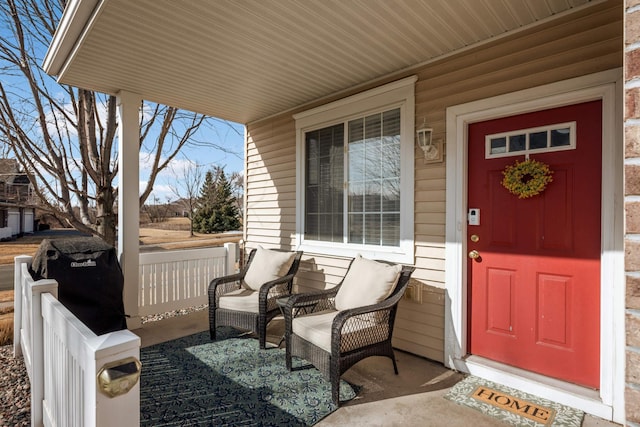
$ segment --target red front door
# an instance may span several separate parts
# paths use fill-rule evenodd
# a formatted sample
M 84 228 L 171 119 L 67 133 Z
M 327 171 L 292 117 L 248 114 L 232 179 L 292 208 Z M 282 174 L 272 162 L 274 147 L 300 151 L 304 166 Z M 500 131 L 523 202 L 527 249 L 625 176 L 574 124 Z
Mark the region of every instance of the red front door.
M 468 207 L 479 210 L 479 225 L 468 225 L 467 251 L 477 251 L 478 257 L 468 259 L 470 326 L 470 353 L 527 370 L 594 388 L 599 388 L 601 207 L 601 157 L 602 137 L 601 101 L 585 103 L 477 123 L 469 126 Z M 521 198 L 509 192 L 501 183 L 505 167 L 524 160 L 527 152 L 531 158 L 549 165 L 553 180 L 541 194 L 528 198 Z M 559 144 L 552 142 L 545 149 L 540 136 L 549 129 L 548 138 L 558 137 Z M 575 143 L 567 145 L 568 133 L 575 133 Z M 494 142 L 485 140 L 487 135 L 494 135 Z M 528 149 L 525 134 L 530 136 Z

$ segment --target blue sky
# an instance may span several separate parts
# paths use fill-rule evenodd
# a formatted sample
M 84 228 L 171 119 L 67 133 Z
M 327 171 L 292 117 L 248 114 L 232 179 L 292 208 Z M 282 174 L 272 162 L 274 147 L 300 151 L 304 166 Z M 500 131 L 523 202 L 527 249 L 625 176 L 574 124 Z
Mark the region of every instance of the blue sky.
M 243 140 L 244 126 L 236 123 L 216 121 L 213 129 L 205 129 L 201 131 L 197 138 L 226 148 L 229 152 L 214 149 L 210 147 L 192 146 L 184 148 L 172 163 L 172 166 L 158 176 L 153 191 L 148 200 L 149 204 L 153 202 L 154 197 L 161 202 L 178 199 L 171 187 L 173 183 L 183 177 L 185 168 L 195 164 L 202 166 L 204 172 L 218 166 L 223 167 L 226 175 L 230 176 L 233 172 L 243 172 L 244 162 L 243 157 L 244 153 Z M 140 175 L 140 191 L 144 188 L 149 171 L 144 167 L 145 155 L 141 152 Z
M 201 143 L 185 147 L 172 162 L 171 166 L 159 174 L 154 185 L 153 193 L 149 197 L 148 202 L 152 202 L 154 198 L 162 202 L 179 198 L 171 188 L 173 183 L 184 178 L 184 170 L 191 164 L 197 164 L 203 167 L 203 172 L 218 166 L 223 167 L 228 177 L 234 172 L 242 172 L 244 164 L 243 157 L 244 153 L 243 142 L 244 126 L 239 124 L 217 120 L 211 120 L 209 126 L 201 126 L 200 130 L 192 139 Z M 5 72 L 0 78 L 5 89 L 23 93 L 28 93 L 25 81 L 21 78 L 17 78 Z M 140 192 L 144 189 L 149 173 L 148 163 L 149 159 L 143 148 L 140 155 Z M 12 41 L 13 37 L 7 22 L 0 21 L 0 36 Z M 33 48 L 37 57 L 36 62 L 41 64 L 46 51 L 47 46 L 36 44 Z M 59 92 L 60 99 L 66 97 L 63 92 L 56 89 L 56 82 L 52 79 L 46 83 L 52 94 Z M 158 133 L 148 135 L 148 139 L 155 139 Z M 210 145 L 224 147 L 224 151 L 216 149 Z M 8 18 L 4 15 L 3 20 Z M 113 185 L 117 185 L 117 180 Z

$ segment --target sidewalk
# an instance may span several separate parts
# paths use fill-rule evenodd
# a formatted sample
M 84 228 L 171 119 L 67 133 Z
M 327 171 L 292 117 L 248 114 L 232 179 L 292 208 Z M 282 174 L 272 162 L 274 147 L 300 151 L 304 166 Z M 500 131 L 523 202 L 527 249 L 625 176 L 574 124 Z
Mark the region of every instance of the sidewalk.
M 342 378 L 361 387 L 358 397 L 342 406 L 316 425 L 322 427 L 341 427 L 347 425 L 353 427 L 396 426 L 411 427 L 416 426 L 481 427 L 506 426 L 502 422 L 471 409 L 456 404 L 443 397 L 453 385 L 463 378 L 462 374 L 447 369 L 442 364 L 400 351 L 395 351 L 400 375 L 395 375 L 389 359 L 378 357 L 372 357 L 361 361 L 344 374 Z M 131 331 L 141 337 L 143 347 L 174 339 L 191 334 L 208 330 L 208 310 L 202 310 L 190 314 L 147 323 L 140 329 Z M 267 341 L 273 343 L 278 343 L 282 335 L 282 321 L 276 317 L 269 325 Z M 582 427 L 611 427 L 619 425 L 585 415 Z

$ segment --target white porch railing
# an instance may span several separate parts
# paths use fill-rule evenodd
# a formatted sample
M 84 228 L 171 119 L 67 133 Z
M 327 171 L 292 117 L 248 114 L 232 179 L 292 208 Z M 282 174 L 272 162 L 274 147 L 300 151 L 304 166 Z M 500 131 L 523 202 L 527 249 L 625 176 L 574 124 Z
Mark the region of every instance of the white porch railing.
M 128 330 L 119 331 L 97 336 L 61 304 L 57 299 L 57 283 L 53 280 L 33 280 L 28 270 L 31 260 L 31 256 L 21 256 L 15 258 L 14 291 L 14 355 L 23 355 L 28 372 L 31 389 L 31 426 L 90 426 L 139 426 L 140 403 L 139 398 L 139 384 L 135 371 L 120 369 L 132 363 L 138 368 L 140 338 Z M 99 391 L 103 385 L 120 388 L 110 395 Z M 97 380 L 99 374 L 102 381 Z
M 142 316 L 183 309 L 208 303 L 207 291 L 210 281 L 214 278 L 233 273 L 236 269 L 237 251 L 237 243 L 226 243 L 224 247 L 141 253 L 139 260 L 139 288 L 138 299 L 139 315 Z
M 34 281 L 28 270 L 32 260 L 31 256 L 15 257 L 14 276 L 14 356 L 23 356 L 29 377 L 31 389 L 31 426 L 139 426 L 140 401 L 139 382 L 131 383 L 127 374 L 130 369 L 120 369 L 124 366 L 139 363 L 140 339 L 130 331 L 124 330 L 97 336 L 57 300 L 58 286 L 56 280 L 46 279 Z M 140 253 L 139 298 L 139 315 L 155 314 L 208 303 L 207 291 L 209 282 L 214 278 L 233 273 L 237 267 L 237 243 L 228 243 L 221 247 L 191 250 Z M 101 385 L 97 379 L 108 368 L 112 368 L 116 384 L 133 387 L 113 398 L 101 392 Z

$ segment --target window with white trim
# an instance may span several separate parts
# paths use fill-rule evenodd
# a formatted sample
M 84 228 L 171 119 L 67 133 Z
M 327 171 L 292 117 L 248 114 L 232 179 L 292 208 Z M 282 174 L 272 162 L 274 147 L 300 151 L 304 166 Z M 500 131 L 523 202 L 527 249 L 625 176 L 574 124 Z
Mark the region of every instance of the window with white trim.
M 299 247 L 308 252 L 347 256 L 354 256 L 359 253 L 368 257 L 413 264 L 413 187 L 414 123 L 414 90 L 415 78 L 408 78 L 319 108 L 295 115 L 297 132 L 298 167 L 297 176 L 297 234 Z
M 495 158 L 557 151 L 572 150 L 576 148 L 576 121 L 571 122 L 561 123 L 540 127 L 518 130 L 485 136 L 485 158 Z

